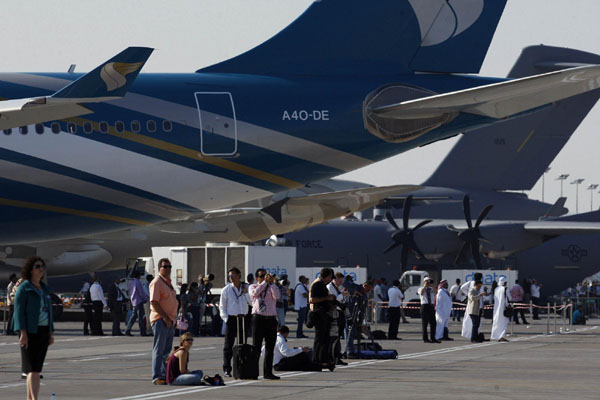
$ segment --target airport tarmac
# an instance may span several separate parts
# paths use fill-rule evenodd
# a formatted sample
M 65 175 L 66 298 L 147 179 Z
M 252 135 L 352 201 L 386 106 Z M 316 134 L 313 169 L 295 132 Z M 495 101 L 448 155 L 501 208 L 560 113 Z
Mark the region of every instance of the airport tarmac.
M 400 341 L 378 341 L 385 348 L 395 348 L 400 355 L 398 360 L 350 360 L 348 366 L 338 368 L 333 372 L 295 372 L 279 373 L 281 381 L 237 381 L 227 378 L 225 387 L 190 387 L 156 386 L 151 383 L 151 337 L 93 337 L 81 335 L 81 323 L 57 322 L 56 343 L 50 348 L 44 368 L 40 399 L 49 399 L 54 392 L 57 399 L 98 399 L 127 400 L 185 398 L 254 399 L 284 398 L 288 399 L 325 398 L 382 399 L 400 398 L 413 399 L 429 399 L 437 397 L 460 399 L 560 399 L 571 397 L 582 399 L 598 399 L 597 378 L 600 367 L 600 320 L 591 320 L 590 325 L 577 327 L 566 333 L 546 335 L 547 325 L 544 319 L 528 326 L 516 325 L 509 343 L 488 342 L 474 345 L 459 335 L 460 325 L 451 322 L 450 331 L 454 341 L 440 344 L 426 344 L 421 341 L 420 320 L 412 319 L 410 324 L 400 324 Z M 0 338 L 0 400 L 25 398 L 25 381 L 20 379 L 20 355 L 15 336 Z M 208 374 L 221 373 L 223 338 L 205 337 L 195 339 L 189 369 L 201 369 Z M 312 339 L 289 339 L 291 346 L 312 346 Z M 483 331 L 488 337 L 492 321 L 484 320 Z M 288 322 L 292 327 L 295 313 L 289 313 Z M 110 331 L 109 323 L 104 323 L 105 333 Z M 552 319 L 550 329 L 555 330 Z

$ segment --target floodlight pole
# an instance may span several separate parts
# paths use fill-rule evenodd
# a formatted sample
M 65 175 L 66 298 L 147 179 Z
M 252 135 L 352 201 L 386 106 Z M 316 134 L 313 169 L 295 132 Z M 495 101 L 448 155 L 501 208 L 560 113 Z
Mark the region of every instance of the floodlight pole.
M 571 184 L 575 184 L 576 186 L 576 214 L 578 214 L 578 188 L 580 184 L 585 180 L 581 178 L 578 178 L 571 182 Z
M 590 184 L 587 189 L 588 190 L 590 191 L 590 211 L 593 211 L 593 196 L 594 190 L 598 188 L 599 185 L 597 184 Z
M 555 179 L 558 180 L 559 180 L 561 185 L 561 197 L 563 197 L 563 181 L 567 179 L 569 176 L 569 174 L 561 174 Z

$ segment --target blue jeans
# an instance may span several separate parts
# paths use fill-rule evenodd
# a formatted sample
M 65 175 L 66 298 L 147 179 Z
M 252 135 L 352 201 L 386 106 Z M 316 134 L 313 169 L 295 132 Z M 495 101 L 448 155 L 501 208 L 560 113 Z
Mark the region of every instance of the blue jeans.
M 130 333 L 134 323 L 137 318 L 139 326 L 141 336 L 146 335 L 144 320 L 145 311 L 144 308 L 144 303 L 141 303 L 135 306 L 134 305 L 133 313 L 131 317 L 128 322 L 126 329 L 126 333 Z
M 201 385 L 203 376 L 203 371 L 199 370 L 195 370 L 188 373 L 179 375 L 170 385 L 189 386 L 194 386 Z
M 172 348 L 174 333 L 174 323 L 169 330 L 164 321 L 161 319 L 155 322 L 152 326 L 154 336 L 153 339 L 152 364 L 152 380 L 154 381 L 160 379 L 164 380 L 166 375 L 166 364 L 165 362 Z
M 285 312 L 283 307 L 277 307 L 276 310 L 277 313 L 278 327 L 285 325 Z
M 298 315 L 298 324 L 296 333 L 297 337 L 302 336 L 303 334 L 303 324 L 306 322 L 308 310 L 308 307 L 303 307 L 298 310 L 297 309 Z

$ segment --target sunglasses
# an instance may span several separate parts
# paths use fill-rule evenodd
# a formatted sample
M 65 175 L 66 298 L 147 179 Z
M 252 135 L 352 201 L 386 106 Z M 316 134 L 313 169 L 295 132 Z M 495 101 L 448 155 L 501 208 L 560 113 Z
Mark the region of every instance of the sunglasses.
M 189 339 L 185 339 L 184 341 L 188 342 L 192 342 L 195 340 L 192 338 L 187 338 Z
M 265 276 L 265 274 L 261 274 L 263 275 L 256 275 L 257 278 L 264 278 Z
M 45 265 L 41 264 L 35 264 L 33 267 L 33 268 L 38 269 L 45 268 Z
M 172 265 L 162 265 L 161 268 L 167 268 L 171 269 L 172 267 Z

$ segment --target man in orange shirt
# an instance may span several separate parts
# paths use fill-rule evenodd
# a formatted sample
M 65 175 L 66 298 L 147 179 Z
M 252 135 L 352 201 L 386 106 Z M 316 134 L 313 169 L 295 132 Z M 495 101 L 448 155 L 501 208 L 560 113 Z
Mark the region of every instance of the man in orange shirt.
M 152 380 L 155 385 L 166 385 L 166 366 L 165 362 L 172 348 L 174 333 L 174 327 L 176 319 L 178 304 L 175 291 L 171 283 L 170 275 L 172 266 L 168 258 L 163 258 L 158 263 L 159 275 L 153 279 L 149 286 L 150 296 L 150 317 L 153 334 L 152 369 L 153 373 Z

